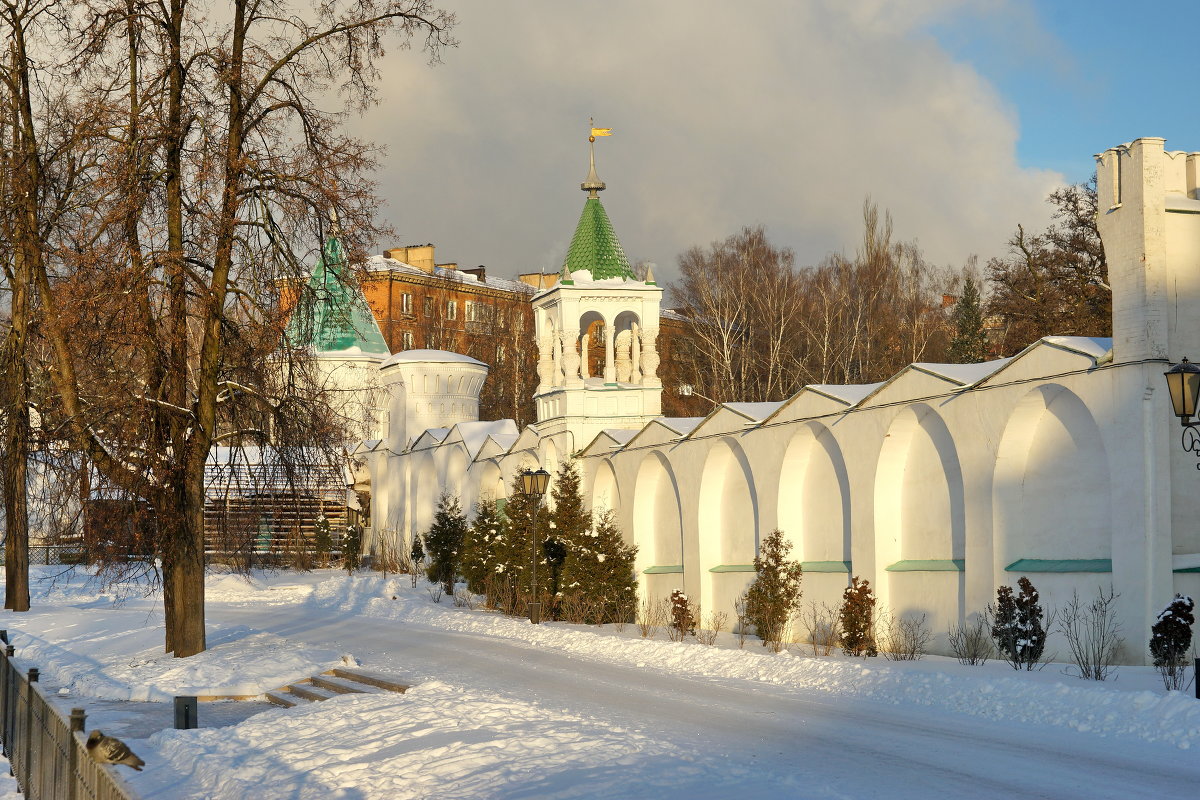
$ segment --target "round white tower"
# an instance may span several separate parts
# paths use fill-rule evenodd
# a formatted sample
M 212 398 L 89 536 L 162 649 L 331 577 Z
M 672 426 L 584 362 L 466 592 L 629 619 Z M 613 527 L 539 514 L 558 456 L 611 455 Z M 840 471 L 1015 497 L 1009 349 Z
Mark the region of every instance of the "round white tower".
M 425 430 L 433 428 L 447 428 L 461 422 L 477 421 L 479 417 L 479 393 L 488 372 L 488 365 L 466 355 L 440 350 L 415 349 L 399 352 L 386 359 L 380 366 L 380 382 L 389 393 L 390 422 L 388 435 L 389 449 L 400 453 Z

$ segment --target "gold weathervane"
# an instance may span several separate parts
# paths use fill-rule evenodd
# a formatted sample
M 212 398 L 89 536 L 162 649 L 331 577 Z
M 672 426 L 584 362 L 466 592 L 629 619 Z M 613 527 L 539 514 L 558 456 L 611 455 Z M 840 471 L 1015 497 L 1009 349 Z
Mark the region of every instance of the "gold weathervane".
M 594 143 L 597 136 L 612 136 L 612 128 L 598 128 L 594 126 L 594 118 L 589 118 L 590 131 L 589 140 L 590 143 Z

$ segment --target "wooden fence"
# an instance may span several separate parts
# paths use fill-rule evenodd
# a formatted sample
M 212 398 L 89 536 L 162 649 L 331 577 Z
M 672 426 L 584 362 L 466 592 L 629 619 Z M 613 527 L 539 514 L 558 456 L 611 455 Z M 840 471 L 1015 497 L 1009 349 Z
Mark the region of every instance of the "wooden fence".
M 111 768 L 94 761 L 86 752 L 85 715 L 83 709 L 74 708 L 66 720 L 47 699 L 38 683 L 38 671 L 15 659 L 12 645 L 6 645 L 0 655 L 0 742 L 21 790 L 28 800 L 137 800 L 137 796 Z

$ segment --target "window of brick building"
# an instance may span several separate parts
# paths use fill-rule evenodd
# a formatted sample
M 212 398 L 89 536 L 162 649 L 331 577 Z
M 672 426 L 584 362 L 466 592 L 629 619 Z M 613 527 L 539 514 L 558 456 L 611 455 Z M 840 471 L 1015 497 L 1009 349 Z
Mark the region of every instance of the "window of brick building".
M 428 296 L 423 298 L 423 308 L 425 316 L 433 316 L 433 298 Z
M 413 333 L 410 331 L 404 331 L 402 334 L 402 350 L 409 350 L 414 348 L 414 342 Z
M 452 300 L 447 302 L 446 317 L 447 320 L 457 320 L 457 301 Z
M 413 295 L 409 293 L 402 294 L 401 311 L 402 314 L 411 315 L 413 312 Z

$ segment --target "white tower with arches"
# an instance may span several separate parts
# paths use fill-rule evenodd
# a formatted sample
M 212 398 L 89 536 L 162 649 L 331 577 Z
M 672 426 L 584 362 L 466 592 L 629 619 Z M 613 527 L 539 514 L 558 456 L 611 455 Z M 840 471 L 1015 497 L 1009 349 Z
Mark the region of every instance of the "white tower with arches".
M 567 453 L 586 446 L 602 429 L 638 429 L 661 414 L 662 383 L 658 376 L 657 334 L 662 292 L 650 272 L 642 281 L 635 277 L 597 193 L 606 187 L 596 174 L 594 152 L 591 148 L 589 174 L 581 187 L 588 195 L 557 285 L 538 294 L 533 301 L 538 349 L 538 386 L 535 397 L 539 433 L 544 436 L 565 437 Z

